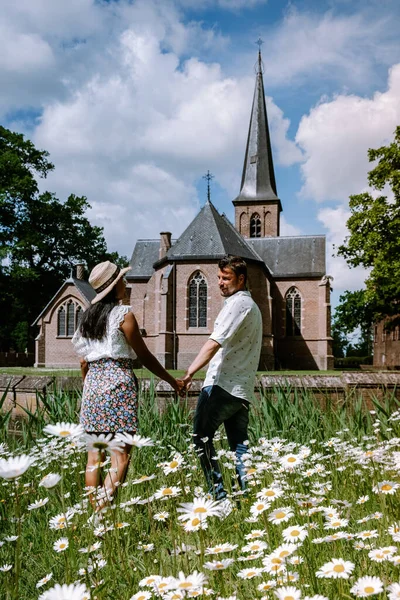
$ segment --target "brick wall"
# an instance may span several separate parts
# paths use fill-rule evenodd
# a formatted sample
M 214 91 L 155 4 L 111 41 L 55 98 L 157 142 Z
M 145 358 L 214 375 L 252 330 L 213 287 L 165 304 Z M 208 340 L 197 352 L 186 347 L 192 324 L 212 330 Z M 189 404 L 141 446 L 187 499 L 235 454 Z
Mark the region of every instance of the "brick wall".
M 266 202 L 259 203 L 255 202 L 247 205 L 239 204 L 235 205 L 235 227 L 243 237 L 248 238 L 250 237 L 250 222 L 252 215 L 256 213 L 260 216 L 261 226 L 261 237 L 274 237 L 280 235 L 280 214 L 278 202 L 269 204 Z
M 400 368 L 400 326 L 396 326 L 394 329 L 386 331 L 385 326 L 386 322 L 383 320 L 375 324 L 374 328 L 373 361 L 374 366 L 383 368 L 394 367 Z

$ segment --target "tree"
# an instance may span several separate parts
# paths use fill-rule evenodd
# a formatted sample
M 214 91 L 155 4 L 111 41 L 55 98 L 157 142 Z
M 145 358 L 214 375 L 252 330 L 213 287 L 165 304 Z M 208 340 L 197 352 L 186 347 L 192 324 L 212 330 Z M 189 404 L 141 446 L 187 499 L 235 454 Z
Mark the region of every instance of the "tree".
M 339 343 L 338 346 L 347 356 L 369 356 L 372 351 L 372 333 L 373 313 L 366 299 L 366 290 L 359 290 L 357 291 L 347 291 L 340 296 L 338 305 L 335 310 L 332 328 Z M 355 344 L 349 343 L 348 336 L 357 330 L 359 331 L 359 341 Z M 333 354 L 339 357 L 339 354 Z
M 70 273 L 76 263 L 84 262 L 90 270 L 97 262 L 108 259 L 126 266 L 127 258 L 108 252 L 102 228 L 91 225 L 85 214 L 90 206 L 86 198 L 71 194 L 64 203 L 60 202 L 52 192 L 39 193 L 37 177 L 45 178 L 54 168 L 46 151 L 39 150 L 21 134 L 14 133 L 0 126 L 0 331 L 0 350 L 7 350 L 11 347 L 23 351 L 35 336 L 31 324 Z
M 351 215 L 347 223 L 350 234 L 339 248 L 338 254 L 344 256 L 350 266 L 361 265 L 372 270 L 366 281 L 365 301 L 372 315 L 371 322 L 399 314 L 400 286 L 400 126 L 396 128 L 393 142 L 378 149 L 369 149 L 368 154 L 370 162 L 378 161 L 376 165 L 368 174 L 368 181 L 371 188 L 379 192 L 389 188 L 392 193 L 390 197 L 378 194 L 376 198 L 369 192 L 351 196 L 349 204 Z M 393 327 L 399 319 L 390 320 Z

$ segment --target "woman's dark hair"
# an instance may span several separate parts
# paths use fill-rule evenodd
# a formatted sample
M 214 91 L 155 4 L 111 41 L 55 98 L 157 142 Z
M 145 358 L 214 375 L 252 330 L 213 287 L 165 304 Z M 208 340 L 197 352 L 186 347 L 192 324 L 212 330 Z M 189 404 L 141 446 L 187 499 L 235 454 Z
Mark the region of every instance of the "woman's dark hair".
M 236 276 L 244 275 L 244 284 L 248 283 L 247 282 L 247 265 L 245 261 L 241 257 L 235 256 L 227 255 L 219 261 L 218 265 L 219 269 L 223 271 L 226 268 L 230 268 L 234 272 Z
M 101 340 L 106 335 L 108 316 L 112 309 L 117 305 L 118 301 L 116 297 L 116 285 L 111 290 L 105 297 L 94 304 L 91 304 L 83 313 L 79 325 L 79 329 L 82 337 L 97 340 Z

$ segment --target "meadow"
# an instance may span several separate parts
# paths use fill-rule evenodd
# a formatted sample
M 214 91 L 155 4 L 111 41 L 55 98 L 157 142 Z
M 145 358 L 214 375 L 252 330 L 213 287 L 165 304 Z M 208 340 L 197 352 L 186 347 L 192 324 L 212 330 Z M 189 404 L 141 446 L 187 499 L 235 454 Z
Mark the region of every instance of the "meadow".
M 221 430 L 216 445 L 230 501 L 217 504 L 208 496 L 191 440 L 191 413 L 184 401 L 170 400 L 161 416 L 152 386 L 140 398 L 140 430 L 134 439 L 129 474 L 111 505 L 95 519 L 83 484 L 87 442 L 77 429 L 79 394 L 48 396 L 40 409 L 13 425 L 8 414 L 0 413 L 0 599 L 80 600 L 89 598 L 103 600 L 180 600 L 184 598 L 310 600 L 368 597 L 400 599 L 400 447 L 400 409 L 394 394 L 372 400 L 373 411 L 355 396 L 339 403 L 322 405 L 306 390 L 301 392 L 280 388 L 257 400 L 252 410 L 246 463 L 249 489 L 245 496 L 234 488 L 235 461 Z M 98 466 L 103 473 L 107 472 L 113 443 L 105 443 L 106 457 Z

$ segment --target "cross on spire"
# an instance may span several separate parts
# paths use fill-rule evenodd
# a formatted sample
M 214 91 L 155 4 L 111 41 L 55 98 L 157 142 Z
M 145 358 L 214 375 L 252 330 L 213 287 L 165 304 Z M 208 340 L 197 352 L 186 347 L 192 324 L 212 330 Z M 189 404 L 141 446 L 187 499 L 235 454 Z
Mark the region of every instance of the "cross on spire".
M 255 42 L 258 46 L 259 47 L 258 56 L 258 61 L 255 67 L 257 73 L 262 73 L 264 70 L 264 68 L 261 56 L 261 47 L 264 42 L 261 38 L 260 36 L 256 42 Z
M 202 178 L 206 180 L 207 182 L 207 201 L 210 202 L 210 184 L 211 180 L 215 177 L 210 173 L 209 169 L 207 172 Z

